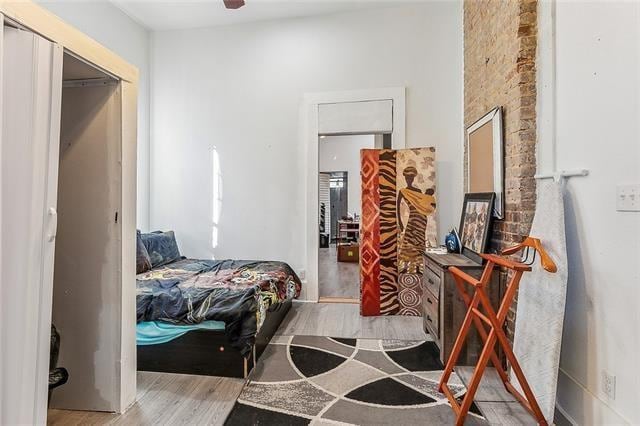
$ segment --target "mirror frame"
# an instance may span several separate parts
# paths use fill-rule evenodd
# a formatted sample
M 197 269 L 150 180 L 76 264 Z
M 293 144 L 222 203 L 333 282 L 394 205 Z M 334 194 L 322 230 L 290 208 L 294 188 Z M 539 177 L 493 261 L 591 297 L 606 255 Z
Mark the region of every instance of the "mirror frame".
M 492 122 L 493 152 L 493 191 L 495 194 L 495 201 L 493 211 L 493 217 L 504 220 L 504 146 L 502 116 L 502 107 L 498 106 L 493 109 L 484 115 L 466 129 L 465 146 L 467 181 L 467 192 L 472 192 L 469 172 L 471 163 L 470 152 L 469 148 L 470 136 L 476 131 L 488 123 Z

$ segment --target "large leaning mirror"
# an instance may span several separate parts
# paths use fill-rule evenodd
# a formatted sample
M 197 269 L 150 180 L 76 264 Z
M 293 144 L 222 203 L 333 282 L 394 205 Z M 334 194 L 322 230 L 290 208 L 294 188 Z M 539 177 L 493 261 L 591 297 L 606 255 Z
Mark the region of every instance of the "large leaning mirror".
M 496 107 L 466 129 L 466 150 L 468 168 L 467 181 L 467 192 L 474 193 L 492 192 L 496 193 L 493 216 L 499 219 L 504 219 L 503 170 L 503 141 L 502 118 L 502 107 Z

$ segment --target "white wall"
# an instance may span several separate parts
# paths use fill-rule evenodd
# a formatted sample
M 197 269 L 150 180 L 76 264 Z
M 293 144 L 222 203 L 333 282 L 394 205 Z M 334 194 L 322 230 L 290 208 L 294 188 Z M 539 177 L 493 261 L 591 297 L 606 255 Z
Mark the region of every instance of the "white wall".
M 569 178 L 566 191 L 566 224 L 569 261 L 569 278 L 557 405 L 577 423 L 583 425 L 640 424 L 640 365 L 637 360 L 640 349 L 639 313 L 640 291 L 640 212 L 616 212 L 616 184 L 640 183 L 640 2 L 558 2 L 556 8 L 556 88 L 557 162 L 560 169 L 588 168 L 590 173 L 588 177 Z M 540 141 L 540 171 L 551 171 L 552 147 L 550 133 L 540 132 L 548 136 Z M 603 393 L 602 378 L 603 369 L 617 377 L 615 400 Z M 549 84 L 553 69 L 544 51 L 538 68 Z M 541 90 L 539 106 L 547 111 L 554 106 L 552 92 Z M 549 17 L 541 17 L 541 29 L 549 24 Z M 548 39 L 543 38 L 540 45 L 548 47 Z
M 348 209 L 348 213 L 355 213 L 361 216 L 361 191 L 360 168 L 360 149 L 374 149 L 374 135 L 350 135 L 346 136 L 328 136 L 319 140 L 319 172 L 347 171 L 348 175 L 348 190 L 347 195 Z
M 304 93 L 313 92 L 407 86 L 407 144 L 414 147 L 435 145 L 438 151 L 439 227 L 444 230 L 458 222 L 462 195 L 462 8 L 460 2 L 427 2 L 408 6 L 214 28 L 154 33 L 153 38 L 153 124 L 151 227 L 176 230 L 183 254 L 196 257 L 281 259 L 298 269 L 305 268 L 304 216 L 305 190 L 304 150 L 299 137 L 299 108 Z M 224 190 L 223 194 L 217 246 L 212 245 L 212 149 L 215 145 L 218 153 Z
M 150 139 L 149 135 L 150 125 L 149 112 L 150 102 L 150 34 L 146 28 L 136 22 L 115 6 L 106 1 L 37 1 L 39 4 L 114 52 L 139 69 L 138 103 L 138 121 L 137 202 L 137 226 L 144 230 L 149 230 L 149 177 Z

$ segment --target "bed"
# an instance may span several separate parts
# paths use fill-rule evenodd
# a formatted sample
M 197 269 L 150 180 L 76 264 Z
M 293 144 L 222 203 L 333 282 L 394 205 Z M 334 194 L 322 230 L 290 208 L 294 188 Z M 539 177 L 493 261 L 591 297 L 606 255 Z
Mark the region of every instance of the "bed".
M 207 260 L 181 258 L 156 266 L 137 275 L 136 285 L 138 370 L 233 377 L 246 377 L 268 343 L 291 306 L 292 300 L 300 295 L 301 281 L 287 263 L 271 261 L 225 260 Z M 151 252 L 152 247 L 145 243 Z

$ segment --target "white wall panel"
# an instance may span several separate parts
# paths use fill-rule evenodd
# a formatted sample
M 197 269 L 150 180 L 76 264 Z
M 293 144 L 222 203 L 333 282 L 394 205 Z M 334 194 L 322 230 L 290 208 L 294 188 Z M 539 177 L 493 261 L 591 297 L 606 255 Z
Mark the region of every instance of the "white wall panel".
M 361 216 L 361 193 L 360 162 L 360 149 L 374 149 L 374 135 L 350 135 L 346 136 L 328 136 L 319 140 L 319 172 L 346 171 L 348 174 L 348 213 L 356 213 Z
M 137 137 L 137 227 L 143 230 L 148 230 L 149 223 L 150 171 L 150 92 L 151 70 L 150 61 L 151 37 L 149 31 L 113 4 L 107 1 L 81 1 L 37 0 L 38 4 L 47 9 L 114 52 L 130 63 L 138 68 L 139 73 L 137 111 L 138 116 Z
M 306 221 L 306 147 L 300 136 L 299 108 L 305 93 L 406 87 L 406 147 L 436 146 L 438 153 L 437 167 L 440 229 L 447 230 L 459 222 L 462 194 L 462 2 L 427 2 L 405 6 L 204 29 L 157 32 L 153 34 L 153 100 L 153 123 L 151 228 L 174 229 L 184 255 L 195 257 L 277 259 L 286 261 L 299 271 L 306 263 L 305 247 Z M 217 244 L 212 239 L 214 193 L 212 151 L 216 147 L 224 189 L 218 225 Z
M 616 211 L 616 188 L 618 184 L 640 183 L 640 2 L 555 2 L 555 22 L 549 22 L 553 14 L 544 15 L 540 27 L 549 29 L 541 42 L 543 48 L 555 45 L 555 53 L 543 52 L 538 64 L 540 85 L 555 77 L 555 91 L 539 91 L 539 111 L 553 111 L 552 120 L 542 120 L 539 144 L 540 172 L 553 171 L 553 159 L 555 155 L 558 169 L 589 169 L 589 176 L 569 178 L 566 183 L 565 214 L 569 276 L 557 402 L 563 411 L 580 425 L 640 424 L 639 364 L 640 342 L 637 325 L 640 321 L 640 268 L 640 213 Z M 616 376 L 615 397 L 604 393 L 603 372 Z
M 356 102 L 350 102 L 327 104 L 321 104 L 318 108 L 318 122 L 319 134 L 323 135 L 342 134 L 375 133 L 391 133 L 393 130 L 393 100 L 376 100 L 378 101 Z

